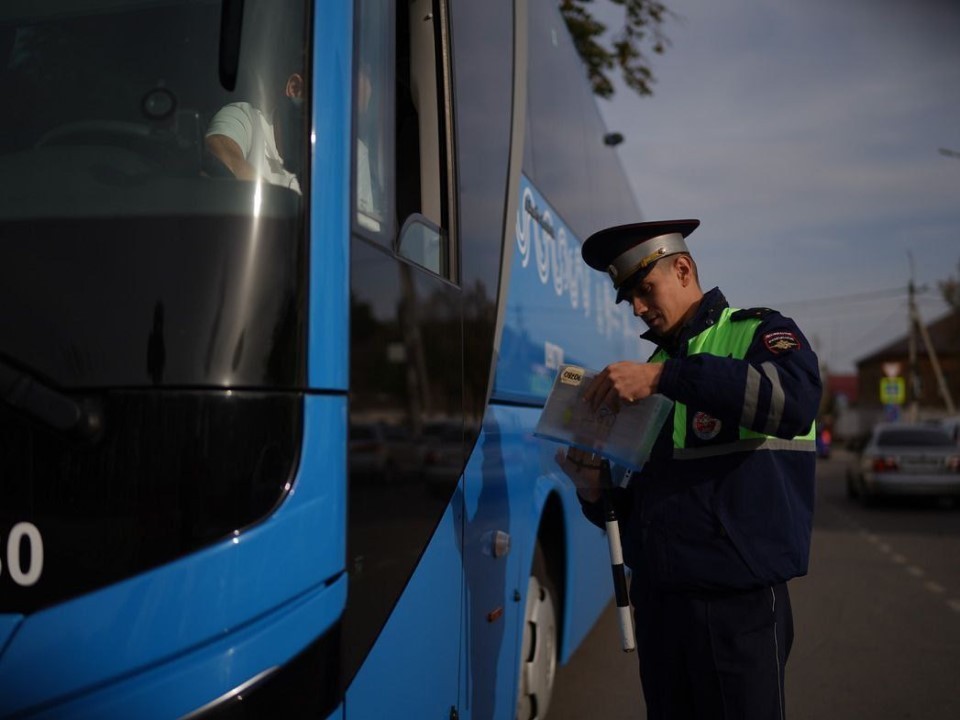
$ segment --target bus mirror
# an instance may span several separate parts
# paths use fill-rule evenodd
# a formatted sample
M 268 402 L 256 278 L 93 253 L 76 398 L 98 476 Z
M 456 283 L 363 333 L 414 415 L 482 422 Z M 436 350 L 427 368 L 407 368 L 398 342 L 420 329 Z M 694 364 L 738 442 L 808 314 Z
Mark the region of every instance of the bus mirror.
M 399 255 L 406 258 L 439 275 L 445 275 L 445 250 L 443 234 L 441 229 L 424 216 L 419 214 L 415 214 L 408 217 L 404 224 L 398 237 L 396 251 Z

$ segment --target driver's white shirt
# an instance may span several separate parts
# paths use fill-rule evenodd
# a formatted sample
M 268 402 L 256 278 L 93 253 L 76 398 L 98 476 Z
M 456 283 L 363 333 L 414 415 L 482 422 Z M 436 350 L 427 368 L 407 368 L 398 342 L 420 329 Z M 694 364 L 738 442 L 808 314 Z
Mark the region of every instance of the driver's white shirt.
M 282 159 L 276 144 L 273 124 L 260 110 L 245 102 L 227 104 L 214 115 L 207 129 L 206 136 L 222 135 L 231 139 L 239 146 L 246 160 L 255 168 L 259 175 L 272 184 L 289 188 L 301 193 L 297 177 L 284 168 Z

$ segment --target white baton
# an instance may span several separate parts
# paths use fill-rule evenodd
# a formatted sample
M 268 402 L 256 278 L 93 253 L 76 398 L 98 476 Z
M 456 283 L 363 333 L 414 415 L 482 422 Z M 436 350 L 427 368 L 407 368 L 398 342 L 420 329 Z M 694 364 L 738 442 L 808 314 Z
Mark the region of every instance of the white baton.
M 604 494 L 607 536 L 621 634 L 623 652 L 631 652 L 635 650 L 635 640 L 625 573 L 619 526 L 614 506 L 608 495 L 608 490 Z

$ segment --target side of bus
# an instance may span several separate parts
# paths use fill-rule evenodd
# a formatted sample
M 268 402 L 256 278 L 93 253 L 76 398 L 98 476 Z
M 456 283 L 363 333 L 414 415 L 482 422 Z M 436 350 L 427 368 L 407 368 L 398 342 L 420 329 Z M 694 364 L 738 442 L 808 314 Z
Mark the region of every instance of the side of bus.
M 357 3 L 355 62 L 357 77 L 350 291 L 351 324 L 348 555 L 349 590 L 343 625 L 345 717 L 521 717 L 543 717 L 547 713 L 556 663 L 568 660 L 612 594 L 603 535 L 582 519 L 573 487 L 557 471 L 549 444 L 535 440 L 532 433 L 560 362 L 596 366 L 639 352 L 638 336 L 602 278 L 594 278 L 579 257 L 581 238 L 603 225 L 637 219 L 636 206 L 556 3 L 548 0 L 512 3 L 414 2 L 386 21 L 373 2 Z

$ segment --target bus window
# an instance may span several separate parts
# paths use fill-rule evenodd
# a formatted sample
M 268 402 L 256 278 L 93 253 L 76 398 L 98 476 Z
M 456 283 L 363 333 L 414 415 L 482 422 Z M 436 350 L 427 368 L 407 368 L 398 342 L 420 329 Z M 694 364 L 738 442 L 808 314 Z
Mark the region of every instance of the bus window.
M 94 1 L 82 4 L 48 0 L 34 3 L 16 3 L 0 11 L 0 94 L 15 99 L 18 111 L 0 118 L 0 218 L 30 218 L 203 215 L 288 217 L 300 214 L 299 188 L 306 165 L 305 89 L 310 85 L 305 72 L 305 0 L 257 1 L 243 3 L 193 2 Z M 232 138 L 243 145 L 256 173 L 246 177 L 210 149 L 209 134 Z M 221 22 L 228 6 L 244 8 L 233 39 L 236 72 L 229 88 L 223 82 L 224 46 Z M 218 179 L 266 180 L 260 192 Z
M 358 232 L 394 250 L 397 254 L 446 278 L 455 278 L 450 235 L 449 167 L 448 124 L 444 111 L 446 71 L 436 66 L 445 37 L 440 4 L 427 0 L 398 3 L 396 17 L 384 17 L 381 3 L 365 0 L 360 3 L 356 86 L 355 219 Z
M 385 190 L 393 184 L 393 142 L 385 130 L 393 127 L 394 60 L 392 19 L 382 11 L 382 3 L 364 0 L 356 5 L 361 31 L 358 38 L 358 64 L 356 82 L 356 223 L 366 234 L 387 244 L 393 221 L 392 195 Z

